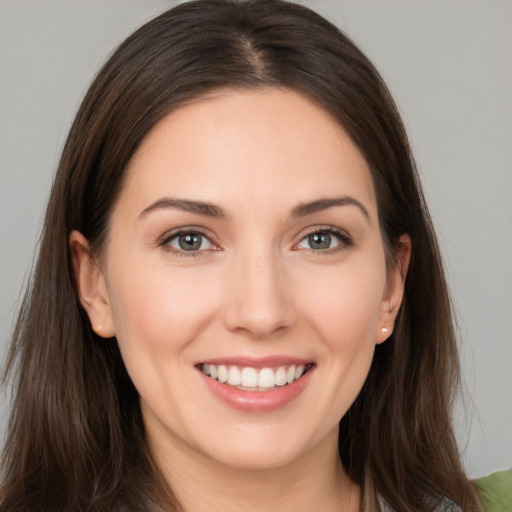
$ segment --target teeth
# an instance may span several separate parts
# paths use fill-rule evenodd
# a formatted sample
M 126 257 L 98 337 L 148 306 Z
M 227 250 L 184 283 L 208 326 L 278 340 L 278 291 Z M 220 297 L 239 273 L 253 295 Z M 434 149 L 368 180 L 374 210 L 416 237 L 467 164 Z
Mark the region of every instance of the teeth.
M 295 366 L 291 366 L 287 369 L 286 374 L 286 382 L 289 384 L 294 381 L 295 377 Z
M 255 390 L 266 390 L 291 383 L 298 379 L 305 373 L 307 369 L 306 365 L 299 365 L 281 366 L 275 369 L 267 367 L 260 370 L 250 367 L 242 367 L 221 365 L 203 364 L 201 368 L 203 373 L 220 382 L 244 389 Z
M 247 367 L 243 367 L 241 374 L 241 380 L 240 384 L 245 387 L 256 387 L 258 384 L 258 375 L 257 371 L 253 368 Z
M 228 370 L 226 366 L 225 365 L 221 365 L 217 367 L 218 373 L 218 381 L 222 383 L 224 383 L 228 381 Z
M 275 374 L 271 368 L 265 368 L 260 370 L 257 381 L 258 387 L 267 388 L 271 388 L 275 386 Z
M 279 367 L 276 372 L 275 375 L 275 385 L 280 386 L 284 385 L 287 383 L 286 376 L 286 371 L 284 367 Z
M 228 379 L 227 383 L 232 386 L 239 386 L 241 383 L 241 373 L 239 369 L 235 366 L 230 366 L 228 372 Z M 210 364 L 210 370 L 211 368 L 212 364 L 211 366 Z M 210 375 L 211 377 L 211 372 Z

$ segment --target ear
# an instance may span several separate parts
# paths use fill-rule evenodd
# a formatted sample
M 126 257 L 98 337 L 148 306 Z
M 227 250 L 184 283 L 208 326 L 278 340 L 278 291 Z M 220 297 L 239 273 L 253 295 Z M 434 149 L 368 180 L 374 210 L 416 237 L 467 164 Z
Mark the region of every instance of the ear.
M 402 302 L 405 282 L 411 255 L 411 240 L 409 235 L 403 233 L 400 237 L 395 250 L 394 261 L 388 272 L 387 281 L 384 295 L 381 304 L 381 309 L 379 317 L 378 329 L 376 335 L 376 344 L 381 343 L 388 339 L 393 330 L 395 321 Z
M 72 231 L 69 238 L 75 280 L 80 300 L 89 317 L 92 328 L 98 335 L 105 338 L 109 338 L 115 335 L 115 331 L 105 279 L 97 261 L 91 254 L 88 241 L 79 231 Z

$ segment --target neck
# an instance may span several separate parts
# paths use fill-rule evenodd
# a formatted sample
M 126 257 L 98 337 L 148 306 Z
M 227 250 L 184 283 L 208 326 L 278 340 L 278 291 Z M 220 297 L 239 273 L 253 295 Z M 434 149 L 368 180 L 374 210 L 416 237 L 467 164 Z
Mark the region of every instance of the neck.
M 254 512 L 264 510 L 278 510 L 282 512 L 308 512 L 312 510 L 321 510 L 325 512 L 358 512 L 360 508 L 360 489 L 349 479 L 342 466 L 337 451 L 337 442 L 328 439 L 324 441 L 331 446 L 319 446 L 286 465 L 275 468 L 253 469 L 229 467 L 193 452 L 186 445 L 166 456 L 164 451 L 155 446 L 153 451 L 163 475 L 186 512 L 202 512 L 216 510 Z

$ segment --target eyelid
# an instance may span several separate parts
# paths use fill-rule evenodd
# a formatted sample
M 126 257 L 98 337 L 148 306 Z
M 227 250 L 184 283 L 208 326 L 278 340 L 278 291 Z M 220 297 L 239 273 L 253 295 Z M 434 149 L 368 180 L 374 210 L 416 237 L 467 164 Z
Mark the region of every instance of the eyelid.
M 181 256 L 195 256 L 200 253 L 215 250 L 220 250 L 220 248 L 213 233 L 203 227 L 191 225 L 193 226 L 181 226 L 165 232 L 158 240 L 158 245 L 168 251 Z M 169 245 L 170 241 L 183 234 L 197 234 L 206 238 L 213 246 L 213 248 L 203 249 L 195 251 L 186 251 L 177 249 Z
M 299 234 L 299 238 L 297 242 L 294 243 L 292 249 L 295 250 L 304 250 L 312 252 L 316 254 L 328 254 L 340 251 L 354 244 L 352 237 L 346 230 L 330 225 L 321 225 L 319 226 L 314 226 L 307 228 Z M 297 247 L 301 242 L 309 236 L 316 233 L 327 233 L 335 236 L 341 241 L 336 247 L 321 250 L 309 249 L 304 249 Z

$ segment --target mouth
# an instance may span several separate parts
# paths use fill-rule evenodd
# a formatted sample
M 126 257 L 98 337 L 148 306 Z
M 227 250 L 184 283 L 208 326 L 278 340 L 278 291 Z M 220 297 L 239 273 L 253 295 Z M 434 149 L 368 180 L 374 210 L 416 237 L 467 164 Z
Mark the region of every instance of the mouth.
M 208 377 L 222 384 L 244 391 L 274 391 L 290 385 L 299 380 L 314 367 L 314 363 L 298 364 L 292 364 L 277 366 L 271 366 L 260 368 L 249 366 L 244 366 L 224 364 L 214 364 L 202 363 L 197 366 L 200 371 Z

